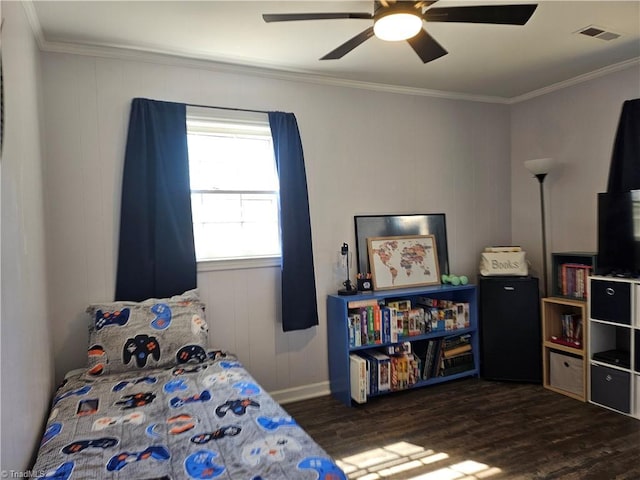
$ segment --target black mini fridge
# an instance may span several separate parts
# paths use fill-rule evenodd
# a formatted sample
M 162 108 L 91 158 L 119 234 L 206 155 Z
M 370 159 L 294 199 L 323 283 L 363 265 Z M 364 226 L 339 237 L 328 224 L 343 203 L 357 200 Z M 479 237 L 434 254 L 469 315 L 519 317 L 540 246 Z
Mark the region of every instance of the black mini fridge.
M 538 383 L 542 383 L 542 359 L 540 301 L 538 279 L 534 277 L 511 277 L 501 276 L 487 277 L 479 276 L 480 318 L 480 367 L 481 377 L 486 379 Z

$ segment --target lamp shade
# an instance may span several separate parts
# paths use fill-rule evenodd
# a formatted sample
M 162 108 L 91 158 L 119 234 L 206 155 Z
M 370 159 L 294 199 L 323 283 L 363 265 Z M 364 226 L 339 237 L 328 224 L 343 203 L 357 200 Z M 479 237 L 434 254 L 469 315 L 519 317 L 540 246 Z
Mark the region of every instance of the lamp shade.
M 405 40 L 414 36 L 419 32 L 422 27 L 422 19 L 414 14 L 401 11 L 392 11 L 376 19 L 374 25 L 374 34 L 380 39 L 388 41 L 396 41 Z
M 553 158 L 541 158 L 537 159 L 526 160 L 524 163 L 525 168 L 534 175 L 543 175 L 548 173 L 552 170 L 555 165 L 555 162 Z

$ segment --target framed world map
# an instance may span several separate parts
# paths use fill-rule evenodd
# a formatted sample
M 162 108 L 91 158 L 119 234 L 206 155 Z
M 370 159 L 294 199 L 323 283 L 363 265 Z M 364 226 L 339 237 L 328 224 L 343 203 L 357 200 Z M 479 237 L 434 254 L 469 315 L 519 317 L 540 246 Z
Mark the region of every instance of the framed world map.
M 436 245 L 434 235 L 414 235 L 408 236 L 371 237 L 367 239 L 369 260 L 371 270 L 374 290 L 378 290 L 413 287 L 440 284 L 440 276 Z

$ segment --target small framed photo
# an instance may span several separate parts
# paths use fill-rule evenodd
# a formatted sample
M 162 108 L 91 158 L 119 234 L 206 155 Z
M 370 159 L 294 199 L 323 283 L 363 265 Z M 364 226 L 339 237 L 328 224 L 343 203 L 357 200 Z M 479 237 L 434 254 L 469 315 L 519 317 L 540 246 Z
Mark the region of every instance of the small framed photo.
M 367 239 L 369 260 L 371 268 L 374 290 L 380 290 L 433 285 L 440 284 L 440 274 L 435 239 L 435 235 L 412 235 L 408 236 L 372 237 Z

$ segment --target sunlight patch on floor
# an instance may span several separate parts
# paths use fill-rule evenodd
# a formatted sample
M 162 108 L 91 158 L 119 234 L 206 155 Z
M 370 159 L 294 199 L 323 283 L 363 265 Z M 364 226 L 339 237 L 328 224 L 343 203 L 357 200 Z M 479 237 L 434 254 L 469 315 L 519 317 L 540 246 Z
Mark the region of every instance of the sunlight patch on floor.
M 449 455 L 444 452 L 437 452 L 406 442 L 398 442 L 386 446 L 368 450 L 364 452 L 337 460 L 336 462 L 348 476 L 352 480 L 379 480 L 392 477 L 401 473 L 405 473 L 418 468 L 422 468 L 426 465 L 433 465 L 434 470 L 412 477 L 402 477 L 408 480 L 483 480 L 502 472 L 499 468 L 470 460 L 448 465 L 442 464 L 449 459 Z

